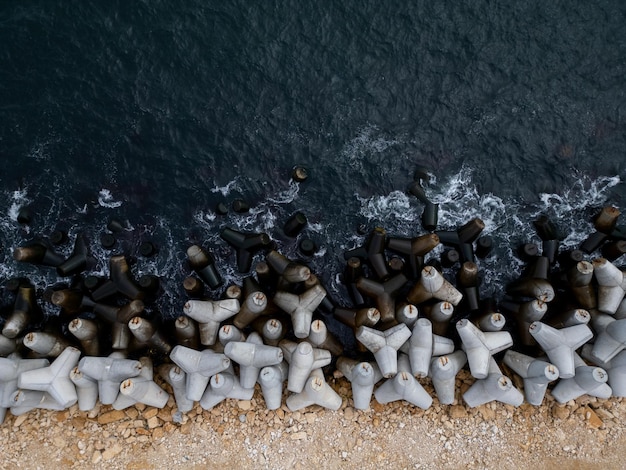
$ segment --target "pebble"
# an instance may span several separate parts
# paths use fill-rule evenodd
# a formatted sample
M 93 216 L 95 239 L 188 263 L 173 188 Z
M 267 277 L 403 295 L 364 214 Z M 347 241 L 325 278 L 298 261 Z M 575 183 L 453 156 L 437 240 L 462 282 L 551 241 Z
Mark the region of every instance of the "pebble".
M 293 440 L 302 440 L 307 438 L 307 433 L 303 431 L 299 432 L 297 432 L 290 435 L 290 439 Z

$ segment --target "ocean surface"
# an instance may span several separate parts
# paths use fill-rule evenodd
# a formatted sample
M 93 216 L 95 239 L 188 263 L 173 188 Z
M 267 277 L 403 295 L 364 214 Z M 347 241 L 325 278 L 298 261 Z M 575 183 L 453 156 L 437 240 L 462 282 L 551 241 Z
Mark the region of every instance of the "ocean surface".
M 314 238 L 320 250 L 308 262 L 339 305 L 351 305 L 339 276 L 344 267 L 343 252 L 364 242 L 356 227 L 384 227 L 391 236 L 413 237 L 425 233 L 419 221 L 424 205 L 406 191 L 418 168 L 428 172 L 424 185 L 428 198 L 439 204 L 439 229 L 453 229 L 474 217 L 483 219 L 496 247 L 494 255 L 480 262 L 482 295 L 501 295 L 505 283 L 519 273 L 522 263 L 513 254 L 517 244 L 538 240 L 531 221 L 545 213 L 564 234 L 563 247 L 576 247 L 593 229 L 591 217 L 607 204 L 626 210 L 626 2 L 619 0 L 426 2 L 422 1 L 167 1 L 3 0 L 0 4 L 0 253 L 0 281 L 16 276 L 30 277 L 40 291 L 56 282 L 69 282 L 53 270 L 15 262 L 13 248 L 59 229 L 67 230 L 70 241 L 57 250 L 69 255 L 75 235 L 84 233 L 95 261 L 88 273 L 107 275 L 110 254 L 121 252 L 130 258 L 134 275 L 159 274 L 166 291 L 154 307 L 166 318 L 178 316 L 186 299 L 181 282 L 190 272 L 184 251 L 195 242 L 213 251 L 226 284 L 241 281 L 232 249 L 218 236 L 223 227 L 267 232 L 285 255 L 296 258 L 300 237 Z M 298 209 L 306 215 L 309 225 L 296 241 L 281 234 L 284 221 Z M 111 219 L 119 219 L 125 226 L 113 251 L 104 250 L 98 241 Z M 221 216 L 214 211 L 218 202 L 229 204 L 241 197 L 251 205 L 250 213 Z M 153 241 L 159 252 L 153 258 L 138 257 L 137 248 L 142 241 Z M 295 165 L 306 167 L 310 178 L 300 185 L 290 178 Z M 31 223 L 19 225 L 16 214 L 27 205 L 33 212 Z M 45 311 L 54 315 L 57 308 L 45 302 Z

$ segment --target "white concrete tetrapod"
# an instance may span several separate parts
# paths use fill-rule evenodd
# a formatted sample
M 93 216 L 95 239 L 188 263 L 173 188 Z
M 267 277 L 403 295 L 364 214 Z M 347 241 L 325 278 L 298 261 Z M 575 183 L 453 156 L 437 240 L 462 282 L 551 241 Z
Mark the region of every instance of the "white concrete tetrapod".
M 35 369 L 40 369 L 49 366 L 49 361 L 46 359 L 23 359 L 18 354 L 14 353 L 5 358 L 0 358 L 0 423 L 2 423 L 6 414 L 7 409 L 13 406 L 11 398 L 12 394 L 18 390 L 18 378 L 22 372 Z
M 322 286 L 317 284 L 298 296 L 288 292 L 280 291 L 275 294 L 274 298 L 274 302 L 278 307 L 291 316 L 294 334 L 298 338 L 305 338 L 309 335 L 310 327 L 314 310 L 317 308 L 326 296 L 326 292 Z
M 510 379 L 502 374 L 494 359 L 490 357 L 489 372 L 486 378 L 476 380 L 468 390 L 463 394 L 463 398 L 467 405 L 472 408 L 493 401 L 497 401 L 514 406 L 520 406 L 523 402 L 524 396 L 518 389 L 514 387 Z
M 414 325 L 418 318 L 419 311 L 417 307 L 411 304 L 406 304 L 396 310 L 396 322 L 406 324 L 409 328 L 413 328 Z
M 224 325 L 219 329 L 218 338 L 219 342 L 225 347 L 229 342 L 236 341 L 246 341 L 246 337 L 244 333 L 240 329 L 233 325 Z
M 557 367 L 550 363 L 509 349 L 505 354 L 503 362 L 523 379 L 524 387 L 524 394 L 527 402 L 532 405 L 538 406 L 542 404 L 549 383 L 559 378 L 559 371 Z
M 66 409 L 67 408 L 58 402 L 46 392 L 37 390 L 19 389 L 11 395 L 11 401 L 12 405 L 10 408 L 11 412 L 15 417 L 29 412 L 35 409 L 43 409 L 59 411 Z
M 140 403 L 158 408 L 163 408 L 167 403 L 170 395 L 153 380 L 153 367 L 152 360 L 147 357 L 143 357 L 139 359 L 142 364 L 142 371 L 140 375 L 124 380 L 120 385 L 120 392 L 112 407 L 117 410 L 124 409 L 135 404 Z
M 337 410 L 341 407 L 342 399 L 328 384 L 325 379 L 321 369 L 316 369 L 312 371 L 305 384 L 302 391 L 291 395 L 286 399 L 286 404 L 290 411 L 296 411 L 312 405 L 318 405 L 331 410 Z
M 187 399 L 194 401 L 199 401 L 202 397 L 212 376 L 227 369 L 230 365 L 230 359 L 223 354 L 207 349 L 199 351 L 179 345 L 173 348 L 170 354 L 170 359 L 182 369 L 187 375 L 186 383 Z
M 626 397 L 626 350 L 622 351 L 609 361 L 607 362 L 601 362 L 591 355 L 592 345 L 588 343 L 583 346 L 581 352 L 581 356 L 593 364 L 605 370 L 608 375 L 608 384 L 612 390 L 612 396 L 619 397 Z
M 308 378 L 312 370 L 320 368 L 330 364 L 332 357 L 329 351 L 322 349 L 314 348 L 310 343 L 306 342 L 296 343 L 289 340 L 282 340 L 279 345 L 283 352 L 286 360 L 289 364 L 288 381 L 287 386 L 288 390 L 299 394 L 303 389 Z
M 607 362 L 614 358 L 619 353 L 626 348 L 626 319 L 618 320 L 614 319 L 608 323 L 602 331 L 598 332 L 598 335 L 594 342 L 592 351 L 591 352 L 592 356 L 603 362 Z
M 74 384 L 77 393 L 79 410 L 84 411 L 88 411 L 94 408 L 97 404 L 99 392 L 98 391 L 98 381 L 82 373 L 76 365 L 71 371 L 69 377 Z
M 339 340 L 331 333 L 329 331 L 324 321 L 320 320 L 314 320 L 311 324 L 309 334 L 307 339 L 314 347 L 329 350 L 333 356 L 340 356 L 343 352 L 343 346 Z
M 625 296 L 624 281 L 624 273 L 608 260 L 604 258 L 597 258 L 592 261 L 594 270 L 594 274 L 598 284 L 597 296 L 598 310 L 605 313 L 615 314 Z
M 288 376 L 288 365 L 284 360 L 279 364 L 263 367 L 260 371 L 258 379 L 265 402 L 267 410 L 274 410 L 280 408 L 282 400 L 283 389 L 284 383 Z
M 486 332 L 494 332 L 501 331 L 504 327 L 506 323 L 506 320 L 503 314 L 497 313 L 490 313 L 481 317 L 476 323 L 481 331 Z
M 474 378 L 483 379 L 487 377 L 489 373 L 490 362 L 492 355 L 511 347 L 514 344 L 510 333 L 505 331 L 493 332 L 483 332 L 479 329 L 466 318 L 457 322 L 456 327 L 462 342 L 462 346 L 467 356 L 471 374 Z
M 54 335 L 50 333 L 42 332 L 29 332 L 23 339 L 24 346 L 41 355 L 54 358 L 60 355 L 66 348 L 70 346 L 70 343 L 58 335 Z
M 66 408 L 77 402 L 78 398 L 75 386 L 69 377 L 71 371 L 77 364 L 81 354 L 79 349 L 72 347 L 68 347 L 47 367 L 22 372 L 18 378 L 18 387 L 22 389 L 35 390 L 46 392 L 63 407 Z
M 100 349 L 98 336 L 99 332 L 98 326 L 95 321 L 81 318 L 75 318 L 69 323 L 68 328 L 71 333 L 79 340 L 83 351 L 87 355 L 92 356 L 96 356 L 100 353 Z
M 575 351 L 593 337 L 593 333 L 587 325 L 577 325 L 560 329 L 553 328 L 541 322 L 533 322 L 528 329 L 530 333 L 547 355 L 551 363 L 558 367 L 560 378 L 565 379 L 573 377 L 575 373 L 575 368 L 574 361 Z
M 233 341 L 225 345 L 224 354 L 240 366 L 240 383 L 243 388 L 253 388 L 258 378 L 259 373 L 262 368 L 267 366 L 279 364 L 283 361 L 283 351 L 278 347 L 264 345 L 261 337 L 258 333 L 254 332 L 248 336 L 246 342 Z
M 411 337 L 411 332 L 405 324 L 400 324 L 383 331 L 377 330 L 364 326 L 359 327 L 356 332 L 356 338 L 361 343 L 373 354 L 382 374 L 386 378 L 394 376 L 397 372 L 398 367 L 397 363 L 398 349 Z
M 99 400 L 102 404 L 109 405 L 115 401 L 119 393 L 119 388 L 122 381 L 128 378 L 139 375 L 142 367 L 140 361 L 128 359 L 113 354 L 108 357 L 101 357 L 87 356 L 82 358 L 78 364 L 78 370 L 85 375 L 90 377 L 98 381 Z
M 377 365 L 369 362 L 360 362 L 356 360 L 344 357 L 340 357 L 337 361 L 337 369 L 351 382 L 352 394 L 355 409 L 365 410 L 369 408 L 375 384 L 383 378 L 382 374 Z
M 242 329 L 249 325 L 251 323 L 263 313 L 267 307 L 268 303 L 267 295 L 261 291 L 254 291 L 249 294 L 242 305 L 240 310 L 234 318 L 233 323 L 237 328 Z
M 374 395 L 379 403 L 384 404 L 399 400 L 403 400 L 408 402 L 423 409 L 428 409 L 432 403 L 432 398 L 415 378 L 412 373 L 408 358 L 405 354 L 400 354 L 398 360 L 398 373 L 394 376 L 388 379 L 375 390 Z
M 16 351 L 17 347 L 17 340 L 14 338 L 12 339 L 0 334 L 0 357 L 5 357 Z
M 435 356 L 440 356 L 454 352 L 454 342 L 449 338 L 433 334 L 432 330 L 433 326 L 430 320 L 424 318 L 420 318 L 415 322 L 410 339 L 399 349 L 408 355 L 411 366 L 411 371 L 416 378 L 422 378 L 428 376 L 431 359 Z
M 609 377 L 607 372 L 603 368 L 594 366 L 587 366 L 583 360 L 576 354 L 576 361 L 575 375 L 570 378 L 561 380 L 550 392 L 556 401 L 563 404 L 576 399 L 585 394 L 599 398 L 609 398 L 612 394 L 612 389 L 607 383 Z
M 434 266 L 427 266 L 422 269 L 420 279 L 407 295 L 407 299 L 414 304 L 419 304 L 432 298 L 448 302 L 455 306 L 459 305 L 464 295 L 458 290 L 448 281 L 441 274 Z
M 456 376 L 467 362 L 467 357 L 464 351 L 458 350 L 449 354 L 432 358 L 429 372 L 435 392 L 441 404 L 453 404 L 455 399 Z
M 178 411 L 185 413 L 193 409 L 194 401 L 187 398 L 186 380 L 187 380 L 186 374 L 177 364 L 161 364 L 158 369 L 158 373 L 172 388 Z
M 197 321 L 200 334 L 200 343 L 208 346 L 216 343 L 220 323 L 232 317 L 238 313 L 240 308 L 239 300 L 234 299 L 214 300 L 189 300 L 184 304 L 183 312 L 191 318 Z
M 203 409 L 209 410 L 227 398 L 231 398 L 239 400 L 250 400 L 254 393 L 254 388 L 246 389 L 241 386 L 237 377 L 233 374 L 232 370 L 218 373 L 211 377 L 209 385 L 205 391 L 199 403 Z

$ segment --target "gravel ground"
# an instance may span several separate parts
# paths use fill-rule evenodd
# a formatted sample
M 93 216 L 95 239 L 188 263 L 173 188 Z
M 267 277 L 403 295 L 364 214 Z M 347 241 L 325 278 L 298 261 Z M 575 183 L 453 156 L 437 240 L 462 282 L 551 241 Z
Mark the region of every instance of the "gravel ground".
M 559 406 L 548 393 L 541 408 L 525 404 L 518 408 L 493 402 L 470 410 L 463 403 L 444 407 L 435 399 L 432 407 L 425 411 L 403 401 L 382 406 L 373 399 L 369 411 L 359 411 L 352 408 L 350 385 L 344 378 L 329 378 L 329 383 L 344 398 L 341 409 L 335 412 L 312 406 L 300 412 L 289 412 L 286 406 L 274 411 L 266 410 L 260 391 L 249 401 L 226 400 L 211 410 L 204 410 L 199 406 L 185 415 L 177 414 L 173 399 L 162 409 L 137 405 L 122 411 L 113 410 L 110 406 L 98 406 L 89 412 L 79 411 L 76 406 L 61 412 L 36 410 L 16 418 L 9 413 L 0 428 L 0 465 L 2 469 L 27 468 L 96 468 L 119 469 L 169 468 L 327 468 L 496 468 L 500 469 L 551 468 L 557 465 L 570 469 L 624 469 L 626 438 L 623 425 L 626 419 L 626 404 L 623 399 L 601 400 L 586 396 Z M 458 377 L 457 399 L 474 380 L 463 370 Z M 429 381 L 423 381 L 425 388 L 433 395 Z

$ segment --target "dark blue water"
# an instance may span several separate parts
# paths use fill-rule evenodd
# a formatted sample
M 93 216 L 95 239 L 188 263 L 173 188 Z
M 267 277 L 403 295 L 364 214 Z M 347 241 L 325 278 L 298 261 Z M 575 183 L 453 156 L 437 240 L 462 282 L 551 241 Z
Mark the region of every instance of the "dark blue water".
M 474 217 L 482 217 L 496 242 L 498 255 L 482 263 L 484 293 L 495 293 L 520 267 L 509 246 L 536 238 L 530 221 L 543 212 L 558 222 L 565 235 L 564 246 L 577 246 L 593 229 L 589 218 L 607 203 L 626 209 L 626 4 L 622 0 L 500 2 L 484 0 L 470 2 L 374 1 L 349 2 L 151 1 L 4 1 L 0 7 L 0 155 L 4 163 L 0 178 L 2 276 L 29 275 L 39 288 L 58 280 L 53 270 L 42 270 L 12 261 L 12 248 L 37 236 L 47 236 L 57 227 L 86 234 L 98 263 L 93 270 L 106 275 L 108 253 L 99 247 L 98 238 L 113 216 L 126 222 L 128 230 L 117 249 L 133 255 L 141 241 L 152 240 L 160 247 L 158 256 L 148 260 L 137 257 L 133 272 L 163 275 L 168 290 L 159 304 L 164 316 L 178 315 L 185 300 L 179 283 L 189 272 L 184 262 L 186 246 L 196 242 L 214 250 L 227 282 L 239 281 L 233 253 L 218 235 L 223 226 L 270 233 L 285 254 L 296 256 L 294 242 L 280 238 L 282 223 L 298 208 L 310 219 L 305 235 L 316 239 L 321 249 L 311 263 L 333 295 L 344 304 L 347 298 L 336 276 L 342 265 L 342 252 L 363 240 L 355 234 L 356 224 L 383 225 L 391 235 L 414 236 L 423 233 L 419 220 L 423 205 L 405 192 L 418 166 L 428 169 L 427 196 L 440 204 L 440 228 L 452 228 Z M 253 207 L 248 215 L 217 216 L 213 210 L 219 201 L 229 203 L 241 196 Z M 290 180 L 291 170 L 297 163 L 309 169 L 309 180 L 300 186 Z M 16 224 L 17 210 L 26 204 L 35 210 L 31 225 Z

